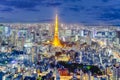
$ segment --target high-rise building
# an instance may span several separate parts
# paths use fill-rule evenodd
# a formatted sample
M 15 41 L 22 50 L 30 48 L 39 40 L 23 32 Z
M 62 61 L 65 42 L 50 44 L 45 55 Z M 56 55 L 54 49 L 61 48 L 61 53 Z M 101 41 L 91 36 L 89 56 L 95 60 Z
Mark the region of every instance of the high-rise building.
M 119 67 L 113 67 L 113 80 L 119 80 L 120 79 L 119 75 L 120 69 Z

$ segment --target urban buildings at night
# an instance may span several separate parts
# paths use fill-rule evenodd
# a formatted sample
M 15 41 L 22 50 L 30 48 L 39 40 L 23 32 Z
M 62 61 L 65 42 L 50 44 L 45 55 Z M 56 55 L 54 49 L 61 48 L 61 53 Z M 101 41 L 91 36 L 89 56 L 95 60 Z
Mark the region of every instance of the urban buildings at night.
M 120 0 L 0 0 L 0 80 L 120 80 Z
M 43 23 L 26 24 L 28 23 L 23 24 L 17 23 L 10 23 L 0 24 L 0 45 L 1 43 L 0 49 L 1 53 L 0 54 L 0 60 L 1 80 L 119 80 L 120 78 L 120 38 L 119 34 L 120 30 L 118 26 L 89 26 L 74 24 L 62 24 L 58 22 L 58 16 L 56 16 L 55 23 Z

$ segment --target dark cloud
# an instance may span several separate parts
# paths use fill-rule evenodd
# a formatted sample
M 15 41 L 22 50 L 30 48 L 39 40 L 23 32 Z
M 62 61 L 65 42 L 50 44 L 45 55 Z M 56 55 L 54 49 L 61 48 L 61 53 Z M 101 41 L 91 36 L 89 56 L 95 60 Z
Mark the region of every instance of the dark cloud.
M 120 8 L 117 9 L 113 8 L 107 8 L 109 9 L 104 9 L 103 13 L 100 15 L 100 19 L 103 20 L 107 21 L 114 20 L 120 20 Z
M 31 8 L 35 8 L 37 6 L 43 6 L 52 7 L 56 7 L 62 5 L 62 3 L 60 2 L 49 0 L 51 1 L 45 0 L 1 0 L 0 4 L 2 5 L 9 6 L 22 9 Z
M 44 4 L 48 7 L 57 7 L 63 4 L 60 2 L 49 2 Z
M 0 9 L 1 12 L 10 12 L 14 10 L 13 8 L 4 8 Z
M 65 0 L 63 1 L 67 3 L 68 2 L 73 2 L 71 3 L 77 2 L 77 3 L 83 0 Z
M 72 8 L 68 8 L 73 11 L 78 12 L 80 11 L 80 9 L 76 7 L 70 7 Z
M 111 0 L 101 0 L 104 2 L 109 2 Z
M 3 5 L 17 8 L 33 8 L 40 4 L 41 2 L 41 0 L 33 0 L 35 1 L 31 0 L 1 0 L 0 4 Z
M 92 9 L 99 9 L 103 6 L 92 6 Z
M 27 8 L 29 9 L 24 9 L 28 11 L 38 12 L 41 10 L 33 8 Z
M 63 8 L 62 12 L 66 12 L 65 13 L 61 15 L 67 14 L 66 13 L 67 12 L 72 12 L 79 13 L 79 12 L 84 10 L 85 8 L 86 7 L 75 5 L 71 6 L 68 6 Z M 69 13 L 69 14 L 70 14 L 71 13 Z

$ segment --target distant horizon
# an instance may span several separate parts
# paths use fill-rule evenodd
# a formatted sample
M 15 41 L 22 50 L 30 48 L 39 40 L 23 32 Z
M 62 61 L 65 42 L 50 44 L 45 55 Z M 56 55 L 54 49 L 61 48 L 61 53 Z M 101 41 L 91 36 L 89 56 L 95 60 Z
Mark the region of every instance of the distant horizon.
M 55 24 L 52 22 L 7 22 L 1 23 L 0 21 L 0 25 L 3 24 Z M 72 25 L 76 24 L 77 25 L 90 26 L 111 26 L 112 27 L 113 26 L 118 27 L 116 26 L 120 26 L 120 24 L 114 25 L 116 24 L 112 25 L 114 24 L 109 25 L 111 24 L 108 25 L 108 24 L 99 25 L 101 24 L 88 24 L 76 23 L 58 23 L 61 24 Z

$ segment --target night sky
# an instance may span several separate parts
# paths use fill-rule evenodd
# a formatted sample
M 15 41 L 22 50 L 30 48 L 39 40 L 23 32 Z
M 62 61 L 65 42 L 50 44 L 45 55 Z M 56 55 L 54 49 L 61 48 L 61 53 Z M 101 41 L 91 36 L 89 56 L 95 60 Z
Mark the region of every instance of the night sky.
M 25 22 L 29 23 L 34 22 L 41 22 L 39 23 L 46 22 L 53 22 L 55 17 L 55 13 L 58 13 L 60 22 L 65 23 L 73 23 L 90 24 L 96 24 L 100 25 L 104 24 L 111 25 L 119 25 L 120 23 L 120 0 L 0 0 L 0 22 L 7 22 L 11 23 L 16 22 Z

